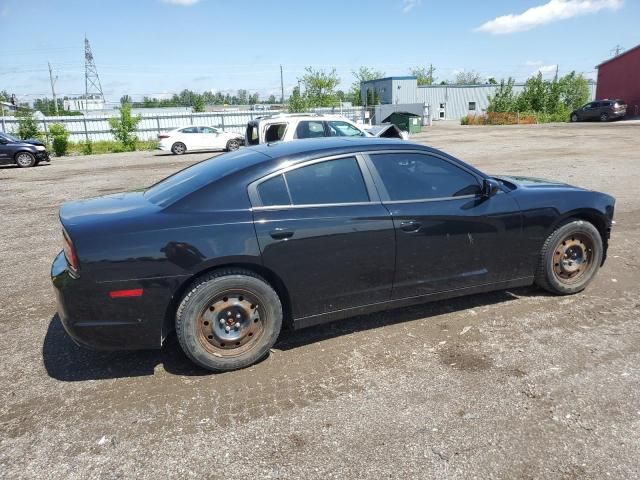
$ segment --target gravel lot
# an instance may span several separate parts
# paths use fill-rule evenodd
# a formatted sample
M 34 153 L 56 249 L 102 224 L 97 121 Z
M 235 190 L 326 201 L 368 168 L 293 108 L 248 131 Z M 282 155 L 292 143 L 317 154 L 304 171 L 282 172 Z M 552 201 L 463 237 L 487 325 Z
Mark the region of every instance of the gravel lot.
M 246 370 L 216 375 L 193 367 L 181 352 L 174 337 L 160 352 L 96 353 L 75 346 L 60 327 L 49 277 L 49 265 L 62 244 L 56 209 L 64 201 L 142 187 L 211 154 L 191 154 L 180 157 L 151 152 L 66 158 L 32 169 L 0 167 L 0 291 L 0 477 L 13 478 L 297 478 L 617 478 L 640 478 L 640 194 L 640 126 L 639 122 L 496 127 L 464 127 L 440 123 L 414 138 L 452 153 L 490 173 L 523 174 L 553 178 L 613 194 L 618 200 L 609 260 L 592 285 L 580 295 L 558 298 L 533 288 L 497 292 L 365 316 L 302 331 L 284 333 L 268 359 Z

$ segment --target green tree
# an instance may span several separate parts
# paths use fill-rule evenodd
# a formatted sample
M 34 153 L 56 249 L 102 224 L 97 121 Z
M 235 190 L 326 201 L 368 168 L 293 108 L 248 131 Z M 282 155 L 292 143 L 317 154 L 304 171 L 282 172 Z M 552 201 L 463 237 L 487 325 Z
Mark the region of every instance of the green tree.
M 510 112 L 515 110 L 517 97 L 513 92 L 513 88 L 515 81 L 513 78 L 509 77 L 506 83 L 504 79 L 502 79 L 494 95 L 488 97 L 489 104 L 487 110 L 489 112 Z
M 427 68 L 417 66 L 410 69 L 410 73 L 417 78 L 417 86 L 429 85 L 433 85 L 436 80 L 434 73 L 436 69 L 432 65 Z
M 194 112 L 204 112 L 205 110 L 205 104 L 202 96 L 200 95 L 196 95 L 193 99 L 193 108 Z
M 272 104 L 276 103 L 277 101 L 275 95 L 272 94 L 268 97 L 267 102 L 267 103 Z
M 496 77 L 490 77 L 487 79 L 487 83 L 493 85 L 497 85 L 498 83 L 495 78 Z
M 66 155 L 68 149 L 68 145 L 69 133 L 63 124 L 52 124 L 49 128 L 49 133 L 53 139 L 52 142 L 54 153 L 59 157 Z
M 330 107 L 335 106 L 338 102 L 335 89 L 340 82 L 340 78 L 337 75 L 335 68 L 327 72 L 322 69 L 314 69 L 311 67 L 305 67 L 306 74 L 300 80 L 305 87 L 305 91 L 304 95 L 308 108 L 323 107 Z
M 588 80 L 582 75 L 573 71 L 566 75 L 559 80 L 561 100 L 568 109 L 571 110 L 575 109 L 586 103 L 589 99 L 590 94 Z
M 289 99 L 288 105 L 288 109 L 290 113 L 296 113 L 305 112 L 308 108 L 305 98 L 301 95 L 299 87 L 294 87 L 292 94 Z
M 237 100 L 236 104 L 244 105 L 248 104 L 249 100 L 249 98 L 247 90 L 243 89 L 239 89 L 237 92 Z
M 455 84 L 462 85 L 474 85 L 482 83 L 482 79 L 481 75 L 477 72 L 473 70 L 469 71 L 463 71 L 456 73 Z
M 37 138 L 41 136 L 38 128 L 38 125 L 31 109 L 21 108 L 16 111 L 16 115 L 18 122 L 18 129 L 17 134 L 19 138 L 24 139 L 30 139 Z
M 111 132 L 118 141 L 121 142 L 126 151 L 135 151 L 137 138 L 134 133 L 141 119 L 140 115 L 134 117 L 131 112 L 131 104 L 125 102 L 120 109 L 120 116 L 109 118 L 109 123 L 111 127 Z
M 128 104 L 132 104 L 132 100 L 130 96 L 125 94 L 120 99 L 120 104 L 123 105 Z
M 361 90 L 361 86 L 362 82 L 378 79 L 385 76 L 385 72 L 372 69 L 368 67 L 362 66 L 356 71 L 352 71 L 355 80 L 352 84 L 347 100 L 352 102 L 355 105 L 362 105 Z

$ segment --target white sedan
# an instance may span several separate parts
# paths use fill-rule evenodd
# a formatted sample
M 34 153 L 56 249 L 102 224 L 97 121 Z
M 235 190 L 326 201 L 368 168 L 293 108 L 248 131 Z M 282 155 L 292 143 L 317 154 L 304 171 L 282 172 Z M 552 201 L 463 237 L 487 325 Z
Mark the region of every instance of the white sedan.
M 159 144 L 158 149 L 166 151 L 171 151 L 173 154 L 180 155 L 188 151 L 207 150 L 223 150 L 230 151 L 237 150 L 244 142 L 244 138 L 241 134 L 225 132 L 213 127 L 205 126 L 189 126 L 175 129 L 158 135 Z

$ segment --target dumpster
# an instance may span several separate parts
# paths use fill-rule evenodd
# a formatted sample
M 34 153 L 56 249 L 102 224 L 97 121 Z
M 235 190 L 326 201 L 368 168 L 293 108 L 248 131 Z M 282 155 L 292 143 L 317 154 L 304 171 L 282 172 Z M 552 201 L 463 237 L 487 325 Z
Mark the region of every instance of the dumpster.
M 407 132 L 411 134 L 416 133 L 421 133 L 421 128 L 422 120 L 420 116 L 412 113 L 406 112 L 394 112 L 385 119 L 384 118 L 383 123 L 391 123 L 395 125 L 402 130 Z

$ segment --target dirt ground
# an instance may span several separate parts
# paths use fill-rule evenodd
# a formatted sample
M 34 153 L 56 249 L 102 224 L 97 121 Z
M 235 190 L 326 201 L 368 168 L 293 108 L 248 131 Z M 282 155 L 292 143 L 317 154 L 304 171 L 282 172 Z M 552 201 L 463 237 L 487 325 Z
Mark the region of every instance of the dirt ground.
M 445 150 L 490 173 L 523 174 L 552 178 L 609 193 L 617 197 L 616 220 L 607 263 L 585 293 L 561 299 L 531 288 L 485 294 L 360 317 L 302 331 L 284 333 L 268 359 L 248 369 L 216 376 L 191 365 L 172 337 L 160 352 L 97 353 L 76 347 L 60 327 L 49 277 L 50 263 L 62 246 L 57 210 L 64 201 L 142 187 L 211 154 L 191 154 L 179 157 L 152 152 L 64 158 L 33 169 L 0 168 L 0 478 L 289 478 L 462 478 L 629 479 L 640 476 L 640 123 L 618 123 L 496 127 L 466 127 L 438 123 L 414 139 Z

